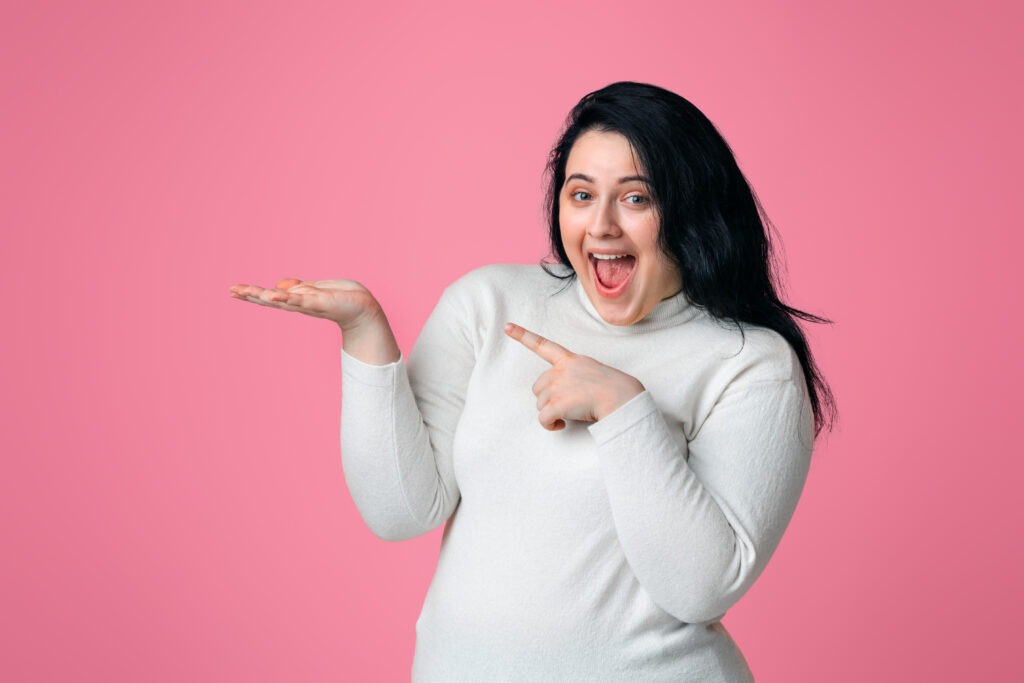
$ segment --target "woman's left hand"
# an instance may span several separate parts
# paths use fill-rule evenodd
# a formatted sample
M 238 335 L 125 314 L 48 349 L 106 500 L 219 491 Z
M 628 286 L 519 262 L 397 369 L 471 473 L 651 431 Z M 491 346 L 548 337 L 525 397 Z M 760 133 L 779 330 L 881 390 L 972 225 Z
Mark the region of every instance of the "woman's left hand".
M 505 333 L 525 346 L 550 364 L 551 368 L 542 374 L 533 385 L 533 392 L 536 396 L 540 422 L 546 430 L 559 430 L 564 428 L 567 420 L 594 422 L 603 418 L 645 390 L 644 386 L 635 378 L 586 356 L 575 354 L 554 342 L 512 323 L 505 325 Z

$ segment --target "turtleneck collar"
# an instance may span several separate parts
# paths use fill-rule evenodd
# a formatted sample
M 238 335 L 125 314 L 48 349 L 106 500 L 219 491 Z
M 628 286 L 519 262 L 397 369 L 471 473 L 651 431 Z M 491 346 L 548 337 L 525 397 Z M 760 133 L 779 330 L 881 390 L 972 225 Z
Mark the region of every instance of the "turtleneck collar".
M 602 329 L 612 334 L 631 335 L 642 334 L 646 332 L 658 330 L 684 323 L 698 316 L 701 312 L 699 308 L 690 303 L 682 291 L 677 294 L 661 301 L 640 321 L 631 325 L 622 326 L 610 324 L 603 319 L 591 302 L 577 276 L 573 284 L 577 297 L 588 316 L 598 323 Z

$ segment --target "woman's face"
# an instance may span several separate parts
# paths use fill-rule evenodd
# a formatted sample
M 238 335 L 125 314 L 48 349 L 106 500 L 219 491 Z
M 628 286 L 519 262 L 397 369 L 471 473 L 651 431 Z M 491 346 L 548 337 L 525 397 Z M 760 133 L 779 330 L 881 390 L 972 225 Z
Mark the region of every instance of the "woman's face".
M 637 164 L 629 141 L 619 133 L 592 130 L 581 134 L 569 152 L 566 167 L 566 179 L 559 195 L 560 233 L 566 254 L 592 304 L 606 322 L 616 325 L 630 325 L 640 321 L 662 300 L 678 293 L 682 287 L 679 269 L 658 245 L 659 216 L 651 198 L 647 181 Z

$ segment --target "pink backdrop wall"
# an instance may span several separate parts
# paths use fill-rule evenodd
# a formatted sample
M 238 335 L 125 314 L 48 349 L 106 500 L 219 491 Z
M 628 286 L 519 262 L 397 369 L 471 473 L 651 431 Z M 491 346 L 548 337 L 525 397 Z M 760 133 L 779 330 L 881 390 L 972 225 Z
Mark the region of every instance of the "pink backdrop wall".
M 408 678 L 416 620 L 440 537 L 386 545 L 364 529 L 345 489 L 338 452 L 339 333 L 328 323 L 243 304 L 226 296 L 229 283 L 346 276 L 363 281 L 379 294 L 406 350 L 445 284 L 473 267 L 492 262 L 537 262 L 546 252 L 539 204 L 544 157 L 568 108 L 584 93 L 620 78 L 656 82 L 690 97 L 721 127 L 784 238 L 791 303 L 837 321 L 810 334 L 840 402 L 841 426 L 818 446 L 808 486 L 787 536 L 760 582 L 725 619 L 761 682 L 1019 680 L 1022 455 L 1018 437 L 1022 328 L 1015 298 L 1021 263 L 1021 133 L 1021 16 L 1010 2 L 529 2 L 495 5 L 467 2 L 267 3 L 6 2 L 0 8 L 0 200 L 3 319 L 0 400 L 0 679 L 15 681 L 398 681 Z

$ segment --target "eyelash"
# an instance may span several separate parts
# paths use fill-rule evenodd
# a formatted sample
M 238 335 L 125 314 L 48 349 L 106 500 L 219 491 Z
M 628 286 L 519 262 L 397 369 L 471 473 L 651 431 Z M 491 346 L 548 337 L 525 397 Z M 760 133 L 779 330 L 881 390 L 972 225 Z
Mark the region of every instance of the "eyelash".
M 635 194 L 634 195 L 630 195 L 625 198 L 628 203 L 635 205 L 641 205 L 646 204 L 650 201 L 646 196 Z M 576 190 L 569 195 L 576 201 L 586 201 L 592 197 L 591 193 L 581 190 Z M 640 200 L 638 201 L 631 201 L 633 200 Z

